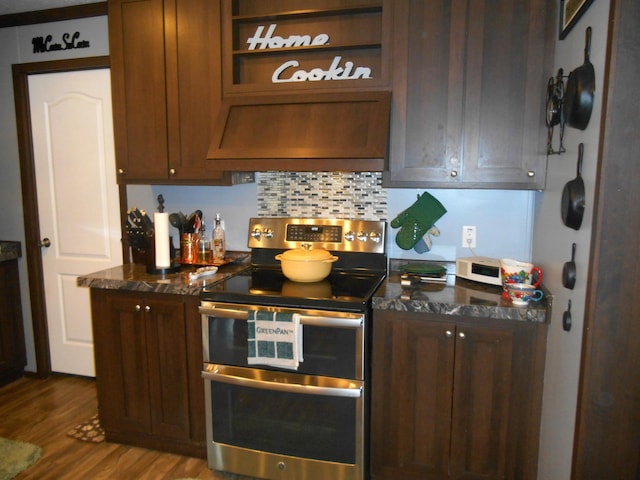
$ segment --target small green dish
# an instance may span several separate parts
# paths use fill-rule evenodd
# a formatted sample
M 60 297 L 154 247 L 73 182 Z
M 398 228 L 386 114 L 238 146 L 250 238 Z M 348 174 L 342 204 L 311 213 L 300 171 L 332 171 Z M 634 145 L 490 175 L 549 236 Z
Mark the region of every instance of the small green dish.
M 400 267 L 402 273 L 425 276 L 440 277 L 446 274 L 446 267 L 437 264 L 419 263 L 410 263 L 404 265 Z

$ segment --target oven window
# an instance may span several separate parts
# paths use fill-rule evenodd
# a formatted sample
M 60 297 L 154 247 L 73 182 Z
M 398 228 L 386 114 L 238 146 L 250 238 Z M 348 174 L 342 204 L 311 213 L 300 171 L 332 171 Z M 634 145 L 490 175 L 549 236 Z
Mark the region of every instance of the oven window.
M 304 361 L 300 363 L 298 373 L 355 379 L 363 379 L 363 373 L 357 371 L 358 343 L 363 341 L 359 335 L 360 330 L 339 328 L 321 327 L 305 325 L 303 329 L 303 349 Z M 247 357 L 248 353 L 247 342 L 247 321 L 209 316 L 209 358 L 205 360 L 210 363 L 239 366 L 248 366 Z
M 349 398 L 313 395 L 303 395 L 237 386 L 211 381 L 213 442 L 279 454 L 325 461 L 353 464 L 356 460 L 355 455 L 357 413 L 359 398 Z

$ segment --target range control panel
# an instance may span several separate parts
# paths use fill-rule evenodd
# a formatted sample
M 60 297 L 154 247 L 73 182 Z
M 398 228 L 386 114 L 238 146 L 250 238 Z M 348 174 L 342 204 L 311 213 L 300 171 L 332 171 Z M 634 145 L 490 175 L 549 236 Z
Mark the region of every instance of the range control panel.
M 295 249 L 307 244 L 314 248 L 336 251 L 374 253 L 385 253 L 385 239 L 386 223 L 382 221 L 339 219 L 296 218 L 276 217 L 259 217 L 250 219 L 248 243 L 248 248 Z
M 338 243 L 342 241 L 342 227 L 337 225 L 306 225 L 290 224 L 285 228 L 287 228 L 285 237 L 287 241 L 298 242 L 325 242 Z

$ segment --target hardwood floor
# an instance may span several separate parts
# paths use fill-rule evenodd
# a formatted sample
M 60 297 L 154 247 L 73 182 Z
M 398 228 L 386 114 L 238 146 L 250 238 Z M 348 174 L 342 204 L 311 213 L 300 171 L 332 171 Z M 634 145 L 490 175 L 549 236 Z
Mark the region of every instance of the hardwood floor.
M 226 480 L 237 477 L 213 472 L 207 468 L 206 460 L 170 454 L 113 443 L 90 444 L 69 437 L 65 434 L 76 425 L 90 418 L 97 410 L 95 380 L 81 377 L 55 375 L 47 379 L 23 378 L 0 388 L 0 437 L 33 443 L 43 448 L 43 454 L 36 463 L 16 477 L 15 480 L 34 479 L 76 480 L 81 479 L 124 479 L 174 480 L 185 478 L 196 478 L 206 480 Z

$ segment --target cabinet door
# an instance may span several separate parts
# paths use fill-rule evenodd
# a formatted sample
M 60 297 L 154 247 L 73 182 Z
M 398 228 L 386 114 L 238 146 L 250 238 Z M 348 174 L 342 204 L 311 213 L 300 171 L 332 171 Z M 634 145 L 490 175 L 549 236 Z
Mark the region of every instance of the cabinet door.
M 176 39 L 167 43 L 167 75 L 170 155 L 169 159 L 172 180 L 208 180 L 208 184 L 219 183 L 229 183 L 229 173 L 211 169 L 212 162 L 207 161 L 207 154 L 212 138 L 212 131 L 219 112 L 222 98 L 221 45 L 221 9 L 219 0 L 191 0 L 187 2 L 174 0 L 166 2 L 167 15 L 176 20 L 170 27 Z
M 507 449 L 508 414 L 510 406 L 510 395 L 512 367 L 513 344 L 511 331 L 469 327 L 461 327 L 456 333 L 456 342 L 451 453 L 451 478 L 457 479 L 488 478 L 511 478 L 504 472 Z
M 119 182 L 124 183 L 140 180 L 158 180 L 168 178 L 167 107 L 167 96 L 165 70 L 165 36 L 163 8 L 163 0 L 111 0 L 109 4 L 109 28 L 115 148 Z
M 384 173 L 385 182 L 393 186 L 406 186 L 427 184 L 454 185 L 460 182 L 462 123 L 462 105 L 464 62 L 465 3 L 458 0 L 434 0 L 427 2 L 419 0 L 395 0 L 394 4 L 393 53 L 393 88 L 389 164 L 389 171 Z
M 482 325 L 478 325 L 478 319 L 467 320 L 463 318 L 457 326 L 453 394 L 450 479 L 535 479 L 537 459 L 546 326 L 527 322 L 482 319 Z
M 185 315 L 185 304 L 181 299 L 169 298 L 165 295 L 151 295 L 145 297 L 144 310 L 144 322 L 146 330 L 146 341 L 149 367 L 151 422 L 151 434 L 160 436 L 188 440 L 190 436 L 189 401 L 189 372 L 188 368 Z
M 117 437 L 127 434 L 147 434 L 151 429 L 151 422 L 148 356 L 144 317 L 144 299 L 138 295 L 123 293 L 113 293 L 103 290 L 92 289 L 91 293 L 94 342 L 94 352 L 96 364 L 96 380 L 100 418 L 109 438 L 111 433 Z
M 447 478 L 449 466 L 449 443 L 451 427 L 451 402 L 453 379 L 454 341 L 454 324 L 426 321 L 424 315 L 392 311 L 376 311 L 374 315 L 372 416 L 371 455 L 371 471 L 373 479 L 438 479 Z
M 513 188 L 536 189 L 544 187 L 546 170 L 546 133 L 544 103 L 546 83 L 552 66 L 554 4 L 546 0 L 498 0 L 490 2 L 397 0 L 394 4 L 393 94 L 389 171 L 384 174 L 386 186 L 405 187 L 486 188 Z
M 545 87 L 552 68 L 552 20 L 555 16 L 555 3 L 547 0 L 493 0 L 489 2 L 469 2 L 467 32 L 464 104 L 463 183 L 472 186 L 495 185 L 507 187 L 536 189 L 545 187 L 546 159 Z

